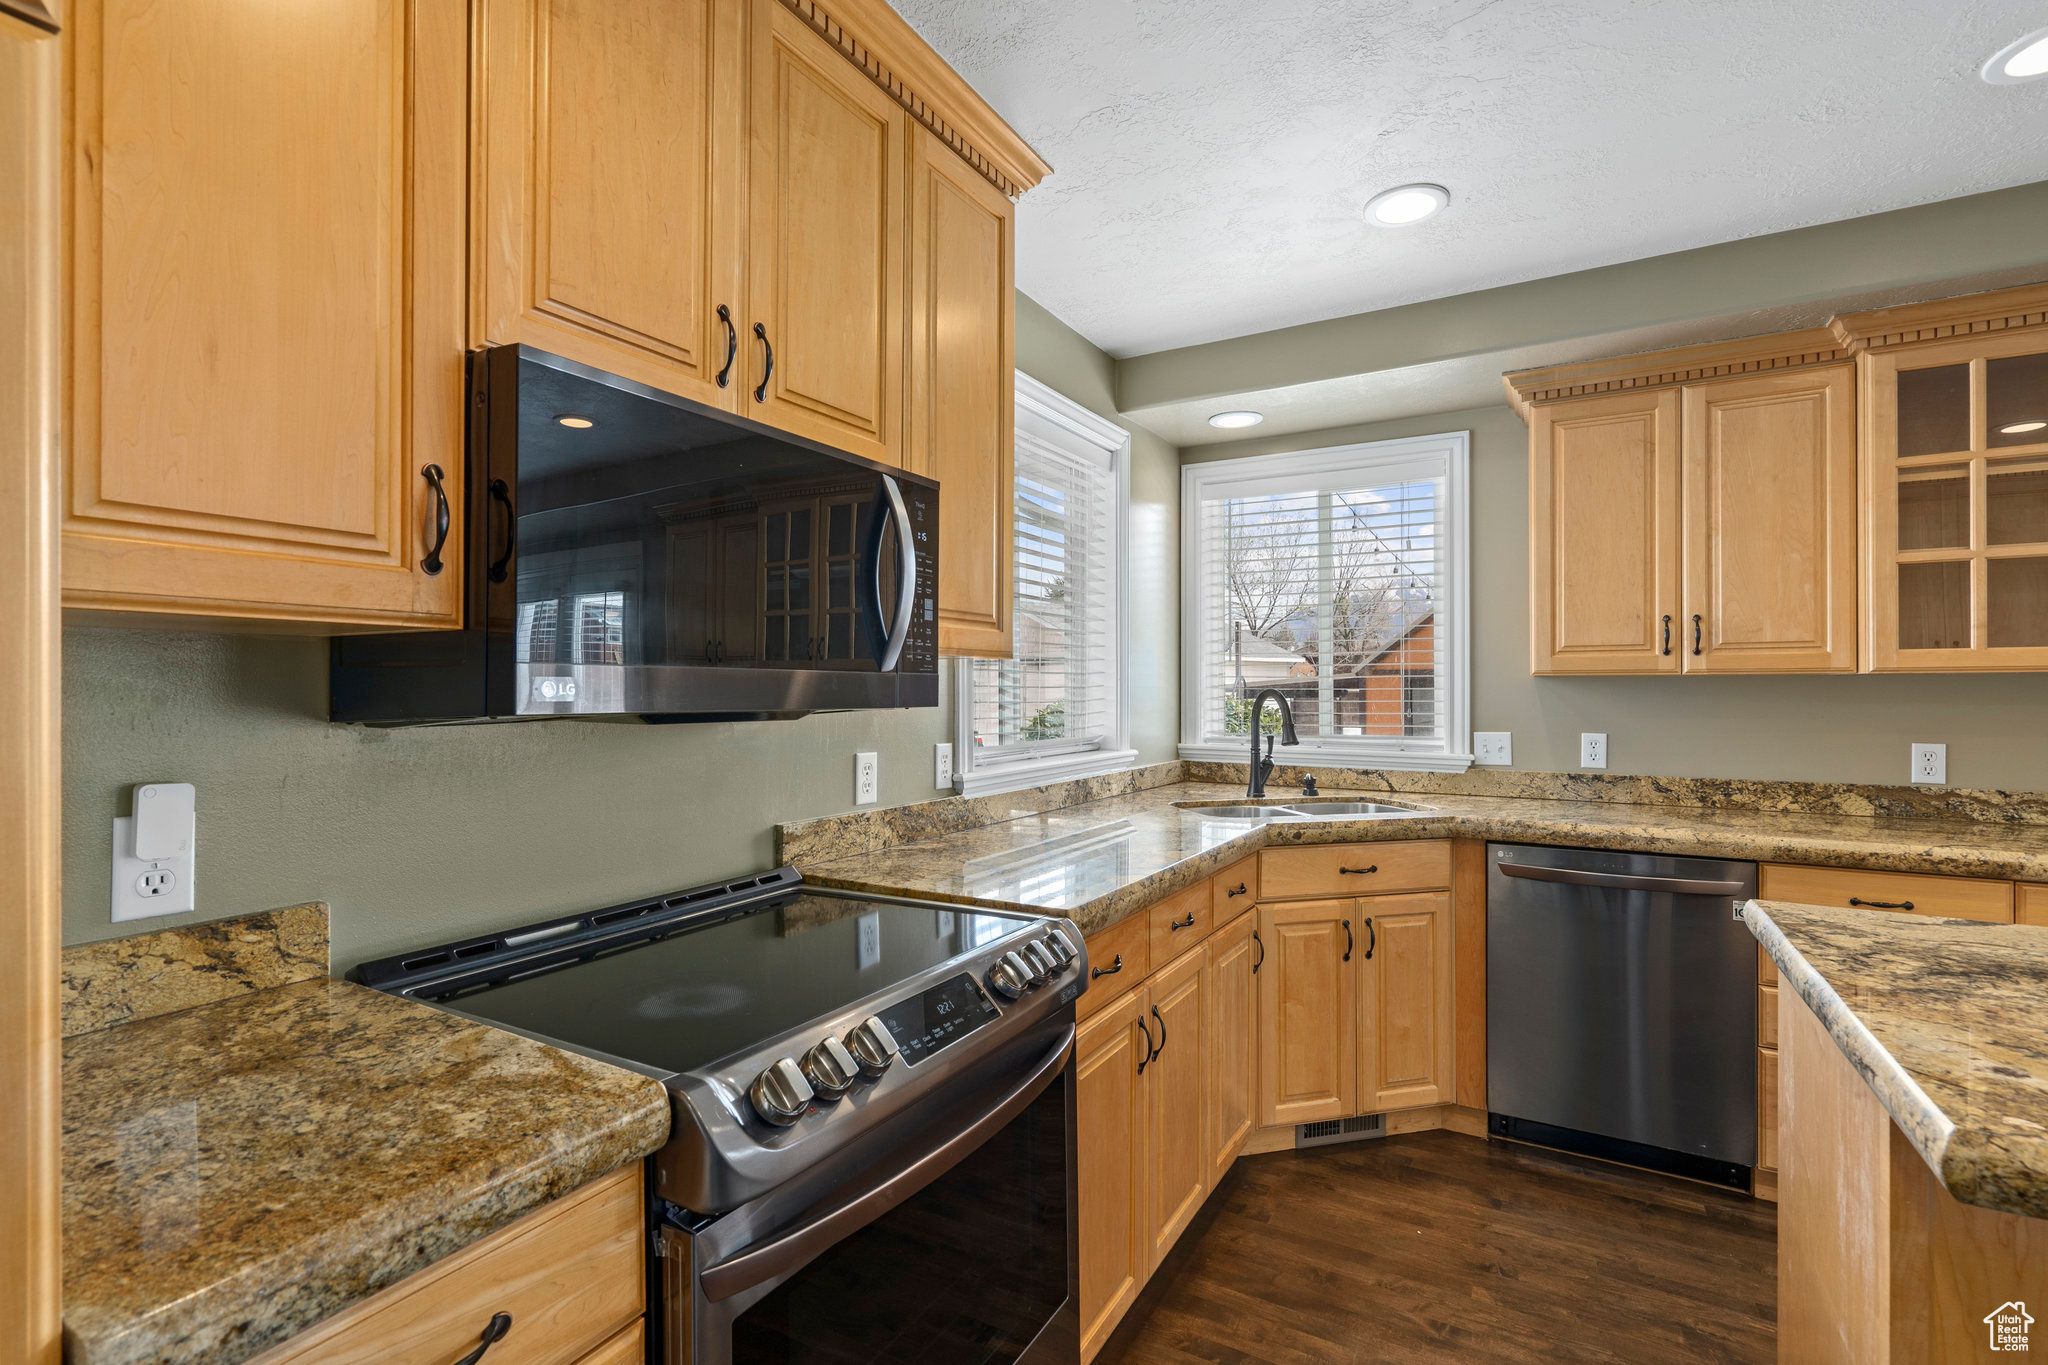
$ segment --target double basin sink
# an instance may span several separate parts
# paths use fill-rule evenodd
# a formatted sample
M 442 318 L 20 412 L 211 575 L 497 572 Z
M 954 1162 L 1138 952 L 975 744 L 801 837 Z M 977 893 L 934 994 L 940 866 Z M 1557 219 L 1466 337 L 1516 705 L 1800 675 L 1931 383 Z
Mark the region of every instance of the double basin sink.
M 1373 801 L 1331 800 L 1305 797 L 1288 801 L 1272 801 L 1260 803 L 1214 804 L 1197 801 L 1174 802 L 1176 807 L 1203 818 L 1250 821 L 1379 818 L 1412 817 L 1428 813 L 1425 808 Z

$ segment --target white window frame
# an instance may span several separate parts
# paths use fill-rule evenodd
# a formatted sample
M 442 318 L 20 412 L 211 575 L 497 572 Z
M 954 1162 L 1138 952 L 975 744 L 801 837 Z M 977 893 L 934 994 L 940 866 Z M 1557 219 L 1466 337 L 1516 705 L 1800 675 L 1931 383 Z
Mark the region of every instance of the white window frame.
M 1445 464 L 1446 500 L 1437 639 L 1448 646 L 1446 731 L 1442 749 L 1398 737 L 1303 738 L 1299 746 L 1284 751 L 1286 763 L 1461 773 L 1472 765 L 1470 699 L 1469 430 L 1281 454 L 1253 456 L 1184 465 L 1182 472 L 1181 507 L 1182 658 L 1180 755 L 1185 761 L 1246 762 L 1249 743 L 1217 743 L 1200 736 L 1207 605 L 1201 593 L 1208 565 L 1201 535 L 1201 503 L 1225 487 L 1264 480 L 1275 482 L 1359 471 L 1367 479 L 1379 477 L 1373 472 L 1441 457 Z
M 1086 453 L 1110 462 L 1115 501 L 1112 523 L 1116 540 L 1110 555 L 1112 591 L 1108 627 L 1114 676 L 1108 691 L 1111 712 L 1103 740 L 1095 744 L 1045 748 L 1028 754 L 978 756 L 973 743 L 973 659 L 957 659 L 954 684 L 955 790 L 966 796 L 988 795 L 1105 774 L 1133 767 L 1138 756 L 1129 741 L 1127 610 L 1129 599 L 1129 497 L 1130 433 L 1020 371 L 1015 374 L 1016 440 L 1019 446 L 1035 442 L 1057 451 Z

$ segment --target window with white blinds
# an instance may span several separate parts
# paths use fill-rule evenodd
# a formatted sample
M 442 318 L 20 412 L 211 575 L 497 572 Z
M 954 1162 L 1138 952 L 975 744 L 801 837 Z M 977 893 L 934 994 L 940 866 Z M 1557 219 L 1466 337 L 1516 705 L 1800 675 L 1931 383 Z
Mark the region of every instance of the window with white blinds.
M 1020 374 L 1014 454 L 1012 658 L 963 661 L 959 679 L 959 786 L 971 794 L 1039 784 L 1127 766 L 1122 633 L 1128 436 L 1121 430 Z
M 1454 434 L 1308 452 L 1193 464 L 1183 470 L 1183 756 L 1244 761 L 1249 746 L 1253 698 L 1269 687 L 1287 698 L 1302 746 L 1293 760 L 1459 770 L 1469 765 L 1466 600 L 1466 435 Z M 1277 732 L 1280 709 L 1268 702 L 1262 729 Z

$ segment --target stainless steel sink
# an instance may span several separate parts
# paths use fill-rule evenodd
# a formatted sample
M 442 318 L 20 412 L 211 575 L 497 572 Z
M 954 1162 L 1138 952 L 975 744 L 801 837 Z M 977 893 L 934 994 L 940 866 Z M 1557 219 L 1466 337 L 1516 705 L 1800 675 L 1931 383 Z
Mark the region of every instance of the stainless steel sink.
M 1392 816 L 1415 815 L 1423 813 L 1419 808 L 1372 801 L 1325 801 L 1303 800 L 1289 804 L 1285 809 L 1293 813 L 1311 818 L 1324 818 L 1340 816 Z
M 1194 814 L 1207 818 L 1242 820 L 1259 820 L 1275 818 L 1288 813 L 1285 807 L 1274 805 L 1203 805 L 1196 803 L 1174 803 Z
M 1381 802 L 1303 799 L 1290 802 L 1273 802 L 1261 804 L 1206 804 L 1199 802 L 1176 802 L 1177 807 L 1204 818 L 1251 821 L 1270 820 L 1308 820 L 1342 818 L 1393 818 L 1423 814 L 1423 809 Z

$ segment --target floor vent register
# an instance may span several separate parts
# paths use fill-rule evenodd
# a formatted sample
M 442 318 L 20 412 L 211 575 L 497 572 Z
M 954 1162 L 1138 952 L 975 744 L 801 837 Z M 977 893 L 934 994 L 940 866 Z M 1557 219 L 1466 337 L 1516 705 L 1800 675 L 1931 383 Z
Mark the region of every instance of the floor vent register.
M 1295 1147 L 1299 1149 L 1383 1137 L 1386 1132 L 1384 1115 L 1374 1114 L 1364 1116 L 1297 1125 Z

